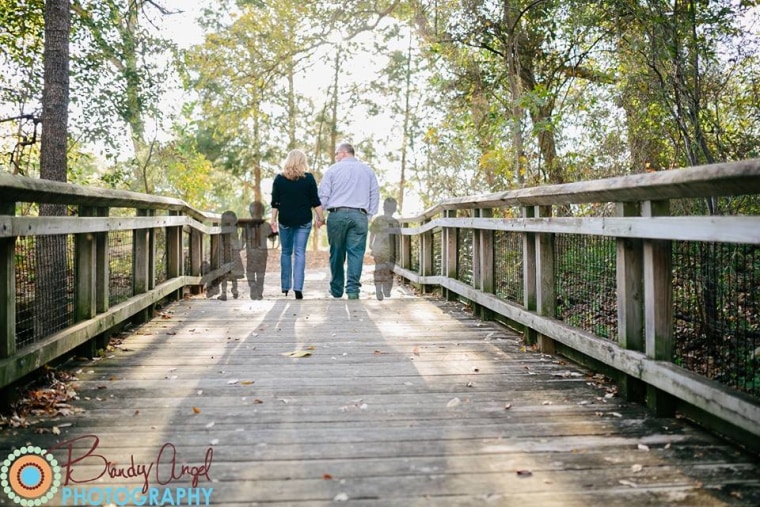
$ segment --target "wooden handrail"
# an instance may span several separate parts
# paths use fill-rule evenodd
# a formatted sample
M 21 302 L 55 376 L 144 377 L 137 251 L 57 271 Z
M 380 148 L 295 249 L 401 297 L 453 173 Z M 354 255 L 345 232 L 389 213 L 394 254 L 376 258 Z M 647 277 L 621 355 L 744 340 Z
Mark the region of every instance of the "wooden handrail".
M 446 199 L 418 215 L 400 218 L 403 223 L 418 222 L 440 215 L 443 210 L 460 209 L 518 207 L 613 202 L 634 202 L 680 198 L 697 198 L 753 194 L 760 193 L 760 158 L 742 161 L 722 163 L 682 169 L 677 169 L 565 184 L 542 186 L 488 194 Z
M 669 216 L 670 200 L 721 197 L 760 194 L 760 159 L 735 162 L 448 199 L 418 215 L 400 218 L 396 274 L 425 290 L 438 286 L 446 297 L 468 300 L 480 317 L 495 316 L 522 331 L 528 341 L 548 352 L 560 351 L 595 366 L 603 365 L 617 376 L 622 395 L 648 403 L 657 414 L 669 415 L 676 409 L 685 411 L 697 420 L 760 450 L 760 399 L 672 364 L 675 344 L 672 246 L 678 242 L 692 242 L 709 245 L 722 243 L 754 248 L 760 244 L 760 216 Z M 616 257 L 613 278 L 617 284 L 617 340 L 605 339 L 556 319 L 557 289 L 564 282 L 557 266 L 555 238 L 559 235 L 603 238 L 613 242 Z M 522 301 L 510 301 L 494 295 L 494 231 L 520 235 L 522 250 L 509 252 L 509 259 L 519 258 L 522 266 Z M 568 213 L 568 205 L 601 204 L 608 214 L 612 209 L 615 216 L 554 216 Z M 471 282 L 461 282 L 458 266 L 464 254 L 473 256 L 464 264 L 472 267 Z M 491 218 L 495 209 L 518 208 L 510 214 L 519 218 Z M 464 251 L 456 238 L 471 237 L 472 246 Z M 440 264 L 437 273 L 430 269 L 434 262 Z M 741 300 L 722 303 L 742 306 Z M 420 269 L 411 270 L 414 257 Z M 464 217 L 459 210 L 469 210 Z
M 11 202 L 29 202 L 116 208 L 128 208 L 159 209 L 177 211 L 201 221 L 221 218 L 219 214 L 203 212 L 192 207 L 183 200 L 122 190 L 107 189 L 33 178 L 5 173 L 0 173 L 0 201 Z

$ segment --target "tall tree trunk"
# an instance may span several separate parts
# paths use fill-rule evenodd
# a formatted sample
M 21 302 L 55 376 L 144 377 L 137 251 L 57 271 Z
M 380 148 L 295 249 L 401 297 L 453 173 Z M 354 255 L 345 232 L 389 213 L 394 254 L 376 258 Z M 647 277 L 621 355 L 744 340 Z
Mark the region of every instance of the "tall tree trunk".
M 296 106 L 295 87 L 294 83 L 295 65 L 292 56 L 288 56 L 287 72 L 288 92 L 288 149 L 291 150 L 295 149 L 297 145 L 296 132 L 297 118 L 298 112 Z
M 409 128 L 411 113 L 410 107 L 411 87 L 411 71 L 412 49 L 412 31 L 410 26 L 409 42 L 406 65 L 405 78 L 405 86 L 404 109 L 401 155 L 401 166 L 397 205 L 399 211 L 403 210 L 404 195 L 406 182 L 406 171 L 408 144 L 411 137 L 409 132 Z
M 262 197 L 261 185 L 262 177 L 262 150 L 261 129 L 260 125 L 261 119 L 261 109 L 260 111 L 261 102 L 258 96 L 258 91 L 254 100 L 254 104 L 252 108 L 253 130 L 253 175 L 254 179 L 253 186 L 253 201 L 263 202 Z
M 70 5 L 69 0 L 46 0 L 45 16 L 44 78 L 40 167 L 40 178 L 63 182 L 67 181 L 67 137 L 69 90 L 69 63 Z M 35 340 L 67 326 L 66 235 L 42 236 L 37 237 L 36 257 L 37 269 L 35 283 Z M 40 216 L 66 216 L 66 206 L 52 204 L 40 204 Z
M 504 25 L 508 28 L 508 38 L 506 42 L 505 54 L 510 90 L 512 121 L 511 125 L 513 160 L 514 171 L 520 188 L 524 185 L 525 168 L 522 167 L 523 155 L 523 146 L 522 125 L 524 112 L 520 104 L 520 98 L 522 94 L 520 77 L 519 44 L 520 33 L 519 28 L 519 20 L 515 19 L 512 11 L 516 9 L 509 0 L 505 0 L 503 6 Z
M 335 149 L 337 145 L 337 113 L 339 98 L 339 82 L 340 64 L 341 48 L 339 46 L 335 56 L 334 68 L 333 89 L 332 116 L 331 120 L 330 145 L 329 155 L 331 164 L 335 163 Z

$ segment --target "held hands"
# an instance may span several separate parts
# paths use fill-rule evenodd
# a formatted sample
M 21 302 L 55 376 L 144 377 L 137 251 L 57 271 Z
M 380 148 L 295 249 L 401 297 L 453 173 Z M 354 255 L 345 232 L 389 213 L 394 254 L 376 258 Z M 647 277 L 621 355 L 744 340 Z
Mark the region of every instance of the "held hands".
M 318 215 L 315 219 L 315 226 L 317 230 L 323 225 L 325 225 L 325 221 L 324 217 L 320 217 Z

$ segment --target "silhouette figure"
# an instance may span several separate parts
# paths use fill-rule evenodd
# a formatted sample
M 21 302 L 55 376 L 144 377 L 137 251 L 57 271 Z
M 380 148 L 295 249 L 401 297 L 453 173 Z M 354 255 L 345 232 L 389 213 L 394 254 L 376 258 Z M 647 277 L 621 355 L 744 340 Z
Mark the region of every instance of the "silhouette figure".
M 268 255 L 267 241 L 271 233 L 271 225 L 263 220 L 264 205 L 258 201 L 250 203 L 249 210 L 252 219 L 245 220 L 243 229 L 243 242 L 245 246 L 246 258 L 246 275 L 250 291 L 250 298 L 254 300 L 263 300 L 264 281 Z
M 225 211 L 222 215 L 222 227 L 232 229 L 222 234 L 222 248 L 223 252 L 222 259 L 224 264 L 232 263 L 231 271 L 226 274 L 222 277 L 221 288 L 219 300 L 227 300 L 227 282 L 231 281 L 231 293 L 234 299 L 239 297 L 238 284 L 238 279 L 243 278 L 244 274 L 244 269 L 241 256 L 241 243 L 239 233 L 237 226 L 238 220 L 236 214 L 231 211 Z
M 377 216 L 370 225 L 370 236 L 369 240 L 370 250 L 375 262 L 374 279 L 377 300 L 381 300 L 390 296 L 393 283 L 393 269 L 397 256 L 397 239 L 400 223 L 393 216 L 397 208 L 397 201 L 392 198 L 386 198 L 383 203 L 383 215 Z

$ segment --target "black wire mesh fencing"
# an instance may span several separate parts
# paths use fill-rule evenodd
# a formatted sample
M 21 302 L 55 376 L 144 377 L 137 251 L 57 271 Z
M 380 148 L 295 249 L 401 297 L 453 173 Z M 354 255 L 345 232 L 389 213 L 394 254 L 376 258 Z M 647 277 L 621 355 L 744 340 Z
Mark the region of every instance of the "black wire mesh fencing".
M 459 229 L 457 237 L 457 271 L 456 275 L 458 280 L 469 285 L 473 284 L 473 229 Z
M 129 230 L 112 231 L 108 235 L 109 267 L 109 307 L 122 302 L 134 295 L 132 280 L 133 266 L 133 231 Z
M 494 231 L 494 286 L 495 294 L 501 298 L 521 305 L 524 300 L 523 267 L 523 234 L 505 231 Z
M 166 230 L 165 228 L 154 229 L 155 261 L 155 281 L 157 285 L 167 281 L 167 265 Z
M 16 346 L 21 349 L 73 324 L 74 316 L 74 237 L 70 235 L 50 235 L 52 236 L 24 237 L 18 239 L 15 246 L 16 282 Z
M 606 339 L 617 340 L 616 260 L 616 248 L 614 238 L 598 237 L 592 236 L 556 234 L 555 239 L 555 274 L 556 306 L 555 317 L 570 325 L 577 327 Z
M 673 292 L 675 319 L 675 360 L 676 364 L 741 391 L 760 396 L 760 249 L 757 245 L 724 244 L 701 242 L 675 242 L 673 246 Z
M 420 268 L 420 235 L 415 235 L 411 237 L 410 246 L 410 269 L 415 272 L 419 272 Z

